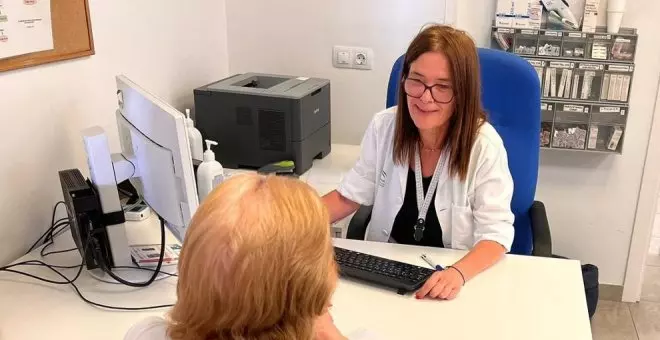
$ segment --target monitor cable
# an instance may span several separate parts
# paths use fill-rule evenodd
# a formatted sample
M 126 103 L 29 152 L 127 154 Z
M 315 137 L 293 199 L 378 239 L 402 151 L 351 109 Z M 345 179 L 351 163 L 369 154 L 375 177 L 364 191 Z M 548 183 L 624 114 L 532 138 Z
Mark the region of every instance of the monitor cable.
M 158 216 L 160 223 L 160 231 L 161 235 L 159 256 L 157 265 L 151 277 L 146 282 L 134 282 L 128 281 L 116 275 L 108 265 L 105 258 L 100 251 L 100 246 L 96 238 L 92 238 L 94 244 L 93 251 L 94 258 L 104 272 L 110 276 L 111 278 L 124 285 L 132 287 L 147 287 L 155 281 L 161 271 L 161 268 L 163 263 L 165 248 L 165 222 L 162 217 Z

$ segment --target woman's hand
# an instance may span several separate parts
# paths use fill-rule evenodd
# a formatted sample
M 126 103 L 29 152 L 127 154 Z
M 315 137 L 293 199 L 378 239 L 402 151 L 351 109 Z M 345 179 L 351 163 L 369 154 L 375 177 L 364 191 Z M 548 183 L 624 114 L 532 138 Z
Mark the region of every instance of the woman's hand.
M 315 322 L 314 329 L 314 340 L 346 340 L 347 338 L 342 335 L 335 325 L 331 315 L 327 309 L 323 315 L 319 316 Z
M 415 294 L 417 299 L 422 299 L 426 297 L 437 299 L 452 300 L 458 295 L 464 283 L 463 279 L 458 270 L 452 267 L 449 267 L 444 270 L 435 272 Z

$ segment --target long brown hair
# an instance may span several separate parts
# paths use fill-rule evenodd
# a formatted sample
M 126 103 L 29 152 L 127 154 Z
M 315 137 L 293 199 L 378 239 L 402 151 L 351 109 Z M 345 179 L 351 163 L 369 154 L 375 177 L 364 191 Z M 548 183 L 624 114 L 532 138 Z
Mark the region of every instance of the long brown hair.
M 448 26 L 434 25 L 424 29 L 413 40 L 407 50 L 404 59 L 401 82 L 405 80 L 410 72 L 411 64 L 421 55 L 427 52 L 442 52 L 448 60 L 451 68 L 452 80 L 452 88 L 454 92 L 454 111 L 449 121 L 449 130 L 444 144 L 450 151 L 449 167 L 451 176 L 458 176 L 462 181 L 466 179 L 471 152 L 480 127 L 487 119 L 481 103 L 480 76 L 478 57 L 476 46 L 467 33 Z M 407 97 L 402 84 L 399 86 L 396 128 L 394 140 L 394 161 L 398 164 L 409 164 L 415 152 L 420 140 L 419 131 L 413 123 L 407 103 Z
M 176 304 L 169 314 L 168 336 L 174 340 L 223 339 L 262 340 L 313 339 L 313 322 L 327 310 L 336 281 L 337 272 L 329 229 L 329 218 L 327 210 L 314 190 L 302 181 L 282 177 L 254 175 L 237 175 L 224 182 L 203 201 L 192 220 L 180 254 Z

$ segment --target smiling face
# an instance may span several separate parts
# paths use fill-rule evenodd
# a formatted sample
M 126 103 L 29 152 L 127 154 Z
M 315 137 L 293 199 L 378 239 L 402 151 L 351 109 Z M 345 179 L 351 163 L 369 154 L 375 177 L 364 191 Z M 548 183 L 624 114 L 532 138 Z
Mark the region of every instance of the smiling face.
M 428 130 L 446 126 L 454 112 L 455 102 L 452 89 L 452 74 L 450 65 L 446 56 L 440 52 L 425 52 L 410 64 L 410 71 L 407 78 L 404 82 L 407 94 L 407 103 L 410 115 L 416 127 L 420 130 Z M 423 86 L 433 86 L 433 89 L 425 89 L 421 97 L 415 98 Z
M 411 42 L 404 56 L 402 66 L 402 82 L 398 92 L 398 105 L 396 109 L 396 124 L 393 149 L 393 156 L 395 163 L 403 165 L 410 164 L 423 136 L 427 136 L 430 144 L 439 137 L 441 144 L 448 148 L 451 158 L 449 162 L 450 173 L 463 181 L 466 179 L 473 146 L 482 124 L 488 120 L 481 104 L 481 90 L 478 52 L 474 42 L 466 32 L 444 25 L 431 25 L 422 30 Z M 435 144 L 427 147 L 434 148 Z

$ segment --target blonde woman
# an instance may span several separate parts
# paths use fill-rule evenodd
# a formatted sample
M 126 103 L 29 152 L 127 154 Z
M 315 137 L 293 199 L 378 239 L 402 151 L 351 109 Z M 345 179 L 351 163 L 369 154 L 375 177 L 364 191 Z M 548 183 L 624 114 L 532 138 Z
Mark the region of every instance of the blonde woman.
M 243 175 L 233 177 L 216 188 L 199 208 L 190 224 L 179 260 L 178 300 L 166 319 L 149 317 L 130 329 L 125 339 L 136 340 L 296 339 L 346 339 L 335 327 L 328 312 L 331 297 L 337 281 L 337 274 L 329 232 L 329 214 L 315 191 L 302 182 L 293 179 L 271 176 Z

